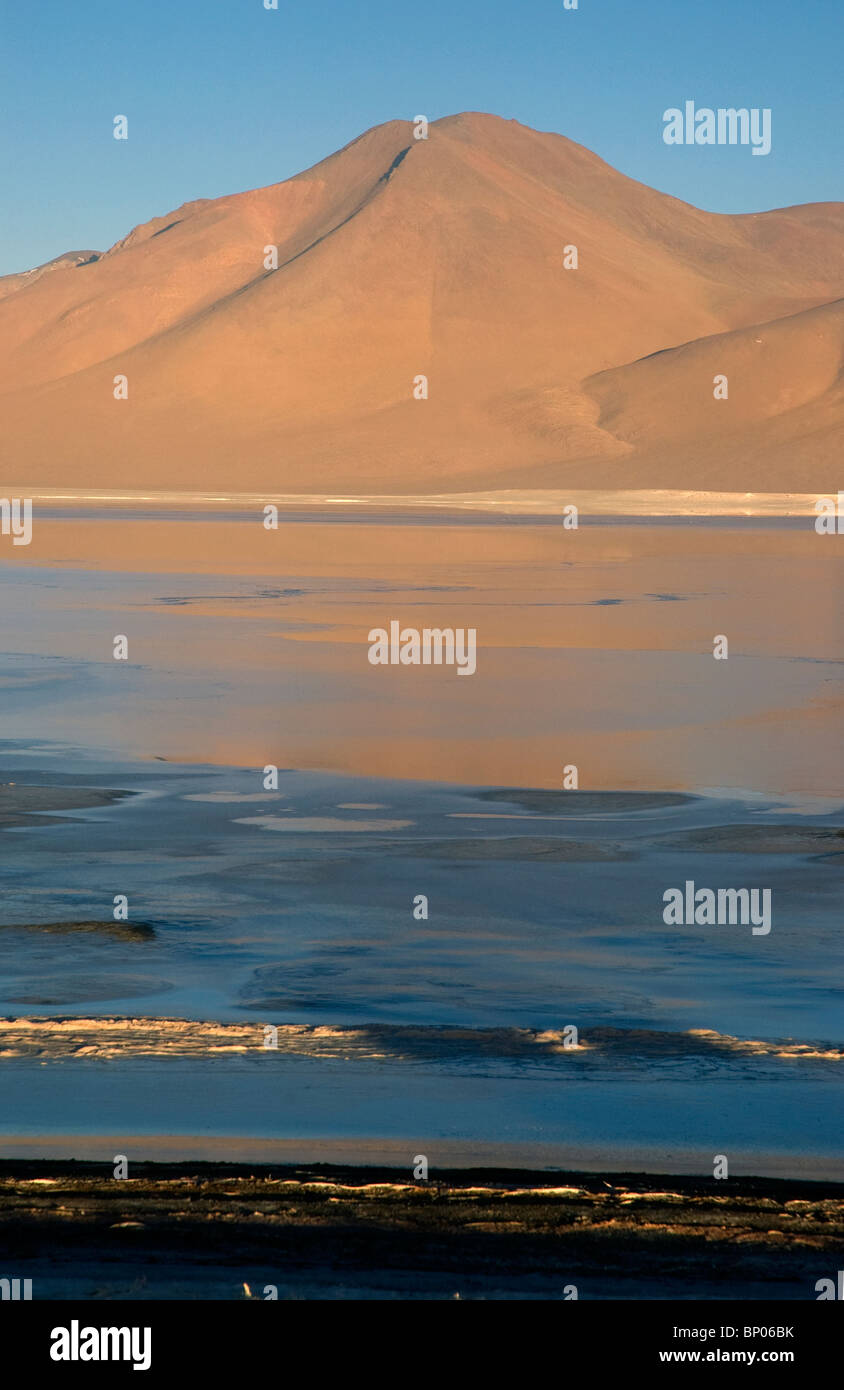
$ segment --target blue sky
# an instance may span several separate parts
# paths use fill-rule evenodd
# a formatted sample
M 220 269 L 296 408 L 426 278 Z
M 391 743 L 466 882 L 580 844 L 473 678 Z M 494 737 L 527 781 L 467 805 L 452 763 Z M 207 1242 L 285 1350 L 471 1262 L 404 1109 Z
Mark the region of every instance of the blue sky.
M 27 268 L 69 249 L 105 249 L 138 223 L 196 197 L 219 195 L 282 180 L 313 163 L 375 124 L 395 117 L 440 116 L 467 109 L 489 111 L 577 139 L 629 175 L 710 210 L 735 212 L 842 198 L 844 0 L 580 0 L 577 11 L 564 10 L 563 0 L 301 0 L 279 0 L 279 11 L 266 11 L 259 0 L 4 0 L 0 21 L 0 274 Z M 689 99 L 701 106 L 771 107 L 773 152 L 754 158 L 747 147 L 669 147 L 662 142 L 662 112 Z M 129 116 L 129 141 L 112 139 L 114 115 Z

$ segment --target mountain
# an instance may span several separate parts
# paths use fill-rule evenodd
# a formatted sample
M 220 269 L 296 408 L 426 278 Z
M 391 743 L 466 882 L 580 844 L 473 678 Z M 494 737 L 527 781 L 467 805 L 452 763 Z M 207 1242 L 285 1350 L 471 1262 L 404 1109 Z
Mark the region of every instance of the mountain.
M 811 491 L 838 490 L 843 411 L 844 204 L 816 204 L 750 215 L 710 214 L 637 183 L 568 139 L 493 116 L 467 113 L 431 123 L 427 140 L 415 140 L 411 122 L 395 121 L 374 128 L 313 168 L 285 182 L 232 196 L 194 201 L 137 227 L 107 252 L 72 252 L 28 273 L 0 278 L 0 418 L 8 478 L 42 487 L 290 492 L 391 493 L 523 487 L 663 487 Z M 714 399 L 713 377 L 728 376 L 728 400 Z M 114 400 L 114 376 L 128 378 L 128 400 Z M 414 379 L 427 376 L 429 399 L 414 399 Z M 564 247 L 577 246 L 578 268 L 564 269 Z M 278 269 L 263 266 L 267 245 L 277 245 Z

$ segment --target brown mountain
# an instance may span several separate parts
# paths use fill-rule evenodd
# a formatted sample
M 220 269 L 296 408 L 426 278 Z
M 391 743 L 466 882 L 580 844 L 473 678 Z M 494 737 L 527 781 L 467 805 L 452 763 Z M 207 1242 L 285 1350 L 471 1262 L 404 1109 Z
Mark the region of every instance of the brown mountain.
M 195 201 L 139 227 L 106 253 L 72 252 L 36 270 L 0 279 L 0 416 L 7 478 L 34 487 L 357 493 L 465 490 L 504 487 L 662 487 L 818 491 L 838 489 L 843 410 L 844 204 L 817 204 L 743 216 L 709 214 L 629 179 L 566 138 L 471 112 L 434 122 L 427 140 L 415 140 L 410 122 L 379 125 L 317 166 L 286 182 L 220 199 Z M 419 373 L 429 378 L 429 399 L 414 400 L 412 383 Z M 713 377 L 728 375 L 729 400 L 714 400 Z M 129 400 L 114 400 L 113 380 L 128 377 Z M 278 270 L 263 268 L 266 245 L 278 246 Z M 578 248 L 578 269 L 562 265 L 566 245 Z

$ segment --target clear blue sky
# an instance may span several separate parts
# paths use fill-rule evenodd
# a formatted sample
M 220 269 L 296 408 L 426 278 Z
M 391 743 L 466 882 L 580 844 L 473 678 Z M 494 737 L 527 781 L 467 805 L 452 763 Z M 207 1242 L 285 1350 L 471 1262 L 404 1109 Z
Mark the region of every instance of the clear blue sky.
M 581 0 L 575 12 L 556 0 L 279 0 L 279 11 L 266 11 L 261 0 L 0 0 L 0 274 L 27 268 L 69 249 L 104 249 L 137 224 L 195 197 L 219 195 L 277 181 L 296 173 L 382 120 L 426 114 L 430 119 L 468 109 L 494 112 L 580 141 L 627 174 L 712 211 L 743 211 L 842 198 L 844 0 Z M 767 157 L 753 157 L 748 147 L 668 147 L 662 141 L 662 112 L 689 99 L 699 106 L 772 107 L 773 149 Z M 129 141 L 111 138 L 115 114 L 129 116 Z

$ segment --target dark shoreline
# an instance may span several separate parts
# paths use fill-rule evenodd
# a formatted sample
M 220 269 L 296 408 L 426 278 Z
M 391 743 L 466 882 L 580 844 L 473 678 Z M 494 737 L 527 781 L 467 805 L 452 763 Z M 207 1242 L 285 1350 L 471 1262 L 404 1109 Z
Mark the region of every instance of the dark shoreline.
M 629 1173 L 591 1173 L 522 1169 L 432 1169 L 428 1182 L 413 1181 L 407 1169 L 332 1165 L 131 1162 L 129 1180 L 115 1180 L 111 1163 L 20 1159 L 0 1161 L 0 1236 L 8 1276 L 33 1279 L 33 1298 L 263 1299 L 266 1286 L 276 1286 L 279 1299 L 408 1298 L 563 1299 L 565 1287 L 576 1286 L 580 1299 L 814 1300 L 816 1280 L 835 1276 L 844 1236 L 844 1183 L 748 1178 L 724 1180 Z
M 136 794 L 130 790 L 79 786 L 74 783 L 63 785 L 46 785 L 41 782 L 16 782 L 0 783 L 0 830 L 24 827 L 28 828 L 66 823 L 69 818 L 59 813 L 66 811 L 79 811 L 94 810 L 110 806 Z

